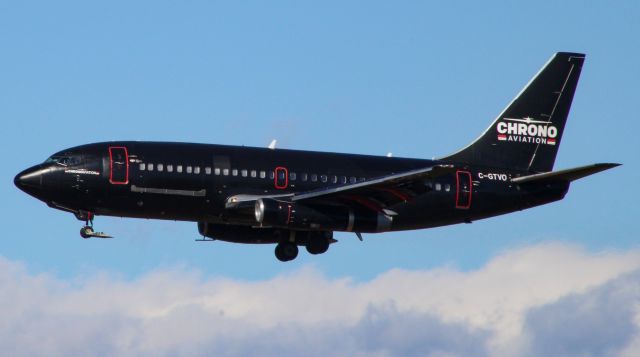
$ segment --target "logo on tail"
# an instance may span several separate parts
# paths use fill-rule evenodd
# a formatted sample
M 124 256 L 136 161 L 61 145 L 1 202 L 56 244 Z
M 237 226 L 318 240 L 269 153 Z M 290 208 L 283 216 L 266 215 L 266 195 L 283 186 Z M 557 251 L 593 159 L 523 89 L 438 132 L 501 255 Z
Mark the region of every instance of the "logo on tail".
M 516 142 L 536 144 L 556 145 L 556 139 L 558 135 L 558 130 L 551 122 L 536 120 L 528 116 L 521 119 L 511 118 L 503 118 L 497 123 L 496 128 L 498 141 Z

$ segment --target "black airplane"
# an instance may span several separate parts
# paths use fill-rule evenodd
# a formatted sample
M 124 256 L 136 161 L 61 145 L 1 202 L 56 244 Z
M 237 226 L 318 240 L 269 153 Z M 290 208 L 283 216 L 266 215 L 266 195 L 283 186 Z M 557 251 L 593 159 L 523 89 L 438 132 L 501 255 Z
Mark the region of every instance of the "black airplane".
M 88 144 L 60 151 L 45 161 L 18 174 L 15 178 L 15 186 L 54 208 L 70 212 L 86 223 L 79 233 L 85 238 L 110 236 L 93 230 L 93 217 L 97 215 L 191 221 L 196 222 L 203 240 L 219 240 L 238 243 L 276 243 L 275 254 L 281 262 L 296 259 L 299 246 L 304 246 L 311 255 L 325 253 L 333 242 L 333 231 L 355 232 L 361 240 L 362 234 L 427 228 L 473 221 L 529 208 L 563 199 L 572 181 L 620 165 L 612 163 L 603 163 L 556 171 L 552 170 L 585 56 L 578 53 L 556 53 L 476 141 L 456 153 L 439 159 L 430 160 L 204 144 L 124 141 Z

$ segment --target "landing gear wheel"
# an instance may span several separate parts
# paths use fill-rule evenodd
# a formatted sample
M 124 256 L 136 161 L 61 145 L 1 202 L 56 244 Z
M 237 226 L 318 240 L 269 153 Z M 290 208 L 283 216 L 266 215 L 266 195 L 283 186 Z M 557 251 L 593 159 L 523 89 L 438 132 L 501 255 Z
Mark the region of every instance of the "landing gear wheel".
M 289 242 L 282 243 L 278 243 L 275 249 L 275 254 L 277 259 L 283 262 L 290 261 L 296 258 L 298 254 L 298 248 L 296 244 Z
M 92 227 L 90 226 L 85 226 L 81 228 L 80 233 L 81 237 L 85 239 L 90 238 L 94 232 Z
M 308 242 L 306 246 L 307 251 L 311 254 L 315 255 L 324 253 L 328 250 L 329 246 L 329 240 L 323 235 L 319 235 L 315 236 L 310 236 Z

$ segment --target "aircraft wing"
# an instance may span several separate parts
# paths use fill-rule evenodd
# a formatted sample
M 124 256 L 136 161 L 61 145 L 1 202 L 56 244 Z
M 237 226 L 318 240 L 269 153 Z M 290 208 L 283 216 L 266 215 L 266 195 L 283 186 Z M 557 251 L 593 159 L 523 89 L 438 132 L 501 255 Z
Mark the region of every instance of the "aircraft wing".
M 376 211 L 381 211 L 388 214 L 393 212 L 384 209 L 398 203 L 410 201 L 414 197 L 432 190 L 425 180 L 453 171 L 453 165 L 435 165 L 429 167 L 392 174 L 355 183 L 336 186 L 325 187 L 315 190 L 277 195 L 235 195 L 227 198 L 226 208 L 235 208 L 252 206 L 257 199 L 268 198 L 295 202 L 315 204 L 339 204 L 348 206 L 360 205 Z

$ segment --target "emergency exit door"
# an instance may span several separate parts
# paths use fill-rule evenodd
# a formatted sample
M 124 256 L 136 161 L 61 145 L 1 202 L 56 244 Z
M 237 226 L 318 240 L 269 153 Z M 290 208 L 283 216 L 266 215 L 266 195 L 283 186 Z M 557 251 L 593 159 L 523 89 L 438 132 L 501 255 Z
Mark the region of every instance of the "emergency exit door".
M 284 167 L 276 167 L 274 171 L 274 185 L 276 189 L 286 189 L 288 186 L 288 169 Z
M 471 205 L 472 195 L 472 177 L 470 172 L 466 171 L 456 171 L 456 208 L 461 209 L 469 209 Z

